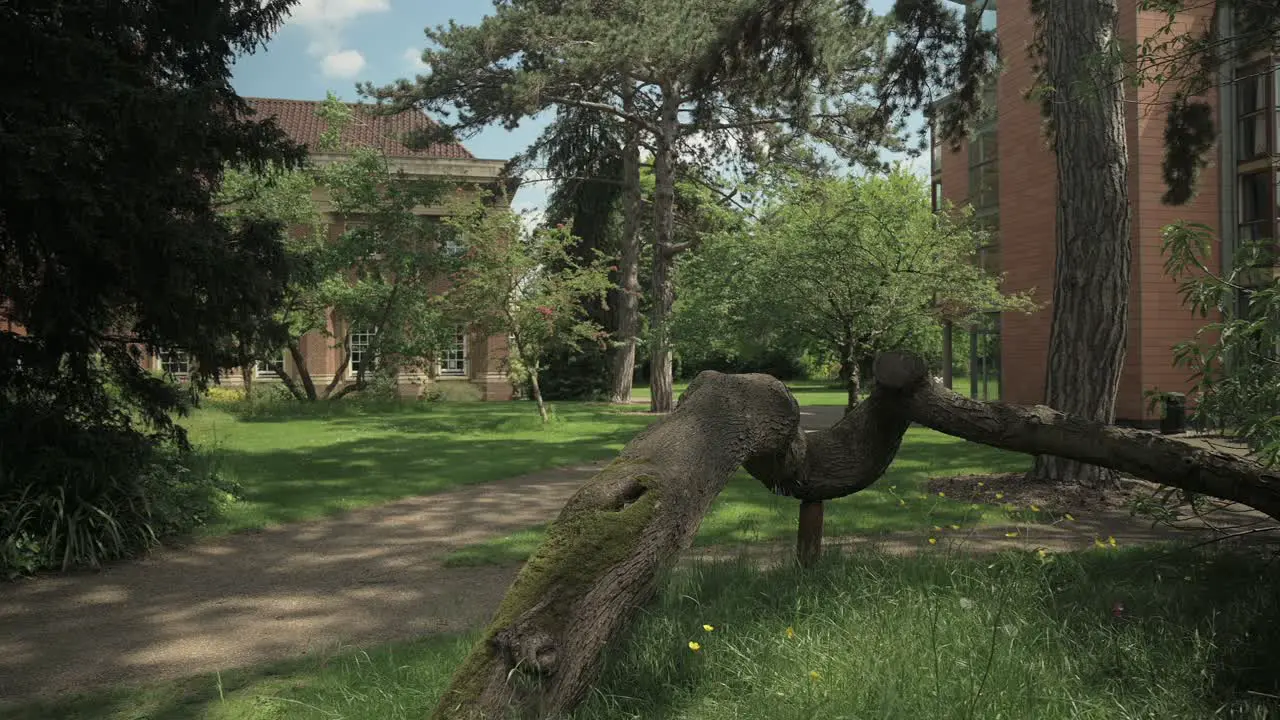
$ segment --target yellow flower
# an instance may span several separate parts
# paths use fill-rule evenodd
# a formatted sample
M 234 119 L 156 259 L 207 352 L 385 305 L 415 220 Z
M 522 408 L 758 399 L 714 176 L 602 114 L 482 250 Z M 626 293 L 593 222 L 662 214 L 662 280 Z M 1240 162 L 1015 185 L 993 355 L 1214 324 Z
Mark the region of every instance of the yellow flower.
M 1037 551 L 1037 556 L 1043 559 L 1047 557 L 1048 553 L 1045 549 L 1042 548 Z
M 899 499 L 899 505 L 902 506 L 906 506 L 906 504 L 905 500 Z
M 995 494 L 995 499 L 999 500 L 1003 499 L 1004 495 L 1002 492 L 998 492 L 996 493 Z
M 788 639 L 794 639 L 795 635 L 795 631 L 794 631 L 793 627 L 787 627 L 785 632 Z
M 942 530 L 941 526 L 936 525 L 932 527 L 934 531 L 940 531 Z
M 1019 533 L 1015 531 L 1013 532 L 1007 532 L 1006 531 L 1005 536 L 1009 538 L 1013 538 L 1018 537 Z
M 984 487 L 985 485 L 985 483 L 981 481 L 980 480 L 977 484 L 978 487 Z
M 689 649 L 695 653 L 701 650 L 701 646 L 698 642 L 694 641 L 690 641 L 688 644 Z
M 1094 541 L 1095 547 L 1101 548 L 1105 548 L 1106 544 L 1096 537 Z
M 711 625 L 709 624 L 705 624 L 702 626 L 705 632 L 712 632 L 715 628 Z
M 936 538 L 931 537 L 927 539 L 930 545 L 935 545 L 938 543 L 937 542 Z
M 1108 539 L 1108 543 L 1111 547 L 1115 547 L 1117 546 L 1117 542 L 1115 538 L 1113 536 L 1109 536 Z
M 810 680 L 817 681 L 821 679 L 820 673 L 816 671 L 810 671 L 809 674 Z
M 941 491 L 937 493 L 938 497 L 942 497 L 944 498 L 946 497 L 945 492 L 941 492 Z
M 1040 507 L 1034 504 L 1033 503 L 1030 507 L 1031 511 L 1037 513 L 1041 511 Z
M 1069 521 L 1075 521 L 1075 519 L 1073 515 L 1069 513 L 1065 514 L 1065 519 Z
M 961 526 L 957 524 L 953 524 L 948 527 L 953 530 L 957 530 L 961 529 Z

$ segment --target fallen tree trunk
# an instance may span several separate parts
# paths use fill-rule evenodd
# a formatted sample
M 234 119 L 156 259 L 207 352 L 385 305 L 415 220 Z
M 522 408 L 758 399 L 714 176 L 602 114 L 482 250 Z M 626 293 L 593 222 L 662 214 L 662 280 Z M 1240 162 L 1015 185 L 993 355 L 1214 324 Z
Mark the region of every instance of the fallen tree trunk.
M 780 381 L 765 375 L 700 374 L 682 397 L 677 410 L 630 441 L 618 458 L 577 491 L 548 530 L 546 539 L 518 574 L 490 625 L 453 676 L 432 717 L 442 720 L 557 717 L 573 709 L 599 673 L 604 649 L 614 642 L 657 588 L 657 579 L 691 543 L 706 510 L 740 465 L 772 491 L 812 503 L 850 495 L 872 484 L 888 468 L 911 421 L 969 440 L 1029 454 L 1052 454 L 1106 466 L 1165 484 L 1250 505 L 1280 520 L 1280 477 L 1248 461 L 1140 431 L 1117 428 L 1070 417 L 1044 407 L 1026 407 L 969 400 L 933 383 L 919 357 L 890 353 L 878 359 L 871 396 L 829 429 L 807 434 L 800 429 L 798 405 Z

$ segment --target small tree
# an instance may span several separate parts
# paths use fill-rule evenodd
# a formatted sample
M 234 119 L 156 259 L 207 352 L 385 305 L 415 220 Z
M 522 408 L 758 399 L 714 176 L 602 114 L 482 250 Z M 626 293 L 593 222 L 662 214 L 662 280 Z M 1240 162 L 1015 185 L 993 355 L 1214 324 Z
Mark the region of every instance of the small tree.
M 1243 244 L 1225 273 L 1212 270 L 1214 232 L 1210 227 L 1181 221 L 1165 229 L 1166 273 L 1180 281 L 1180 292 L 1187 307 L 1207 321 L 1194 338 L 1178 344 L 1174 350 L 1174 364 L 1189 371 L 1196 402 L 1192 417 L 1200 426 L 1229 432 L 1244 440 L 1267 465 L 1274 465 L 1280 456 L 1280 383 L 1275 382 L 1280 375 L 1280 279 L 1274 275 L 1275 250 L 1271 240 Z
M 976 264 L 977 248 L 985 242 L 982 232 L 970 228 L 963 215 L 932 213 L 923 181 L 901 168 L 889 175 L 855 179 L 794 177 L 780 184 L 764 205 L 760 220 L 747 233 L 719 235 L 689 260 L 680 281 L 685 289 L 677 315 L 684 342 L 752 348 L 764 343 L 798 345 L 838 357 L 851 409 L 860 391 L 860 366 L 877 353 L 898 350 L 924 351 L 937 342 L 941 313 L 960 320 L 985 312 L 1031 309 L 1028 297 L 1001 295 L 998 280 Z M 718 341 L 698 336 L 709 331 L 724 334 Z
M 513 374 L 527 379 L 543 423 L 550 419 L 538 383 L 544 355 L 552 341 L 575 348 L 582 342 L 604 343 L 607 333 L 586 315 L 586 301 L 603 302 L 612 285 L 602 259 L 585 262 L 571 252 L 577 242 L 568 228 L 562 225 L 524 235 L 519 218 L 510 212 L 494 211 L 479 201 L 456 203 L 447 222 L 465 238 L 469 246 L 458 269 L 451 275 L 454 284 L 445 294 L 446 302 L 457 315 L 468 319 L 476 329 L 489 334 L 505 334 L 509 339 Z

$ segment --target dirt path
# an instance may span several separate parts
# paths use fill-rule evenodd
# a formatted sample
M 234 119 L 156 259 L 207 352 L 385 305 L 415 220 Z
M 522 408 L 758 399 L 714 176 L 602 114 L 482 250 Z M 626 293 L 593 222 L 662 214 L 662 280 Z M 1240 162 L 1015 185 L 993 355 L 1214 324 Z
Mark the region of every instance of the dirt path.
M 157 552 L 143 561 L 112 566 L 100 572 L 37 579 L 0 586 L 0 701 L 55 695 L 118 683 L 163 680 L 331 650 L 339 644 L 369 644 L 430 633 L 466 630 L 488 619 L 515 571 L 511 568 L 444 568 L 440 561 L 451 549 L 552 519 L 575 489 L 604 463 L 555 470 L 354 511 L 339 517 L 290 525 Z
M 604 463 L 550 471 L 350 512 L 339 517 L 291 525 L 160 551 L 140 562 L 121 564 L 99 572 L 38 579 L 0 586 L 0 702 L 58 695 L 116 684 L 159 681 L 332 650 L 341 645 L 366 645 L 429 633 L 467 630 L 489 619 L 516 568 L 443 568 L 442 560 L 452 549 L 550 520 L 576 488 Z M 1004 536 L 1013 529 L 993 528 L 950 537 L 940 533 L 940 547 L 959 541 L 969 551 L 1016 546 L 1069 550 L 1090 547 L 1094 537 L 1114 535 L 1121 544 L 1169 537 L 1117 513 L 1092 513 L 1088 523 L 1072 527 L 1021 529 L 1018 539 Z M 880 545 L 893 553 L 929 548 L 917 533 L 856 540 Z M 801 421 L 807 429 L 827 426 L 840 416 L 840 408 L 804 408 Z M 786 544 L 770 544 L 749 550 L 785 556 Z

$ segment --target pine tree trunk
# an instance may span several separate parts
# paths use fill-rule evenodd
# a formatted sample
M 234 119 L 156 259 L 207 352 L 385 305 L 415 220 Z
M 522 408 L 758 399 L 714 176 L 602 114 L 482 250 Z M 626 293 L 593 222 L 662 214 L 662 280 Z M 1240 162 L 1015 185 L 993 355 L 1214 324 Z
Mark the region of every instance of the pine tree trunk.
M 1053 91 L 1050 114 L 1057 168 L 1056 265 L 1045 398 L 1049 407 L 1103 424 L 1114 421 L 1116 397 L 1126 352 L 1128 301 L 1132 260 L 1128 187 L 1128 163 L 1124 95 L 1124 70 L 1119 55 L 1116 0 L 1083 0 L 1045 3 L 1042 20 L 1047 80 Z M 1051 456 L 1039 456 L 1029 476 L 1035 480 L 1078 483 L 1090 487 L 1113 487 L 1117 477 L 1113 471 Z
M 674 242 L 675 141 L 678 130 L 678 97 L 668 88 L 664 88 L 662 118 L 655 138 L 657 147 L 654 162 L 655 189 L 654 196 L 656 234 L 651 279 L 651 300 L 652 304 L 650 358 L 651 412 L 670 413 L 674 407 L 672 352 L 667 321 L 674 303 L 674 289 L 671 275 L 675 259 Z
M 641 189 L 640 185 L 639 130 L 634 124 L 629 125 L 623 159 L 623 226 L 618 271 L 618 290 L 615 310 L 617 320 L 611 364 L 612 386 L 610 402 L 621 404 L 629 403 L 631 399 L 638 336 L 640 328 L 639 305 L 641 288 L 639 283 Z M 628 91 L 624 96 L 624 110 L 632 113 L 634 102 L 632 94 Z

